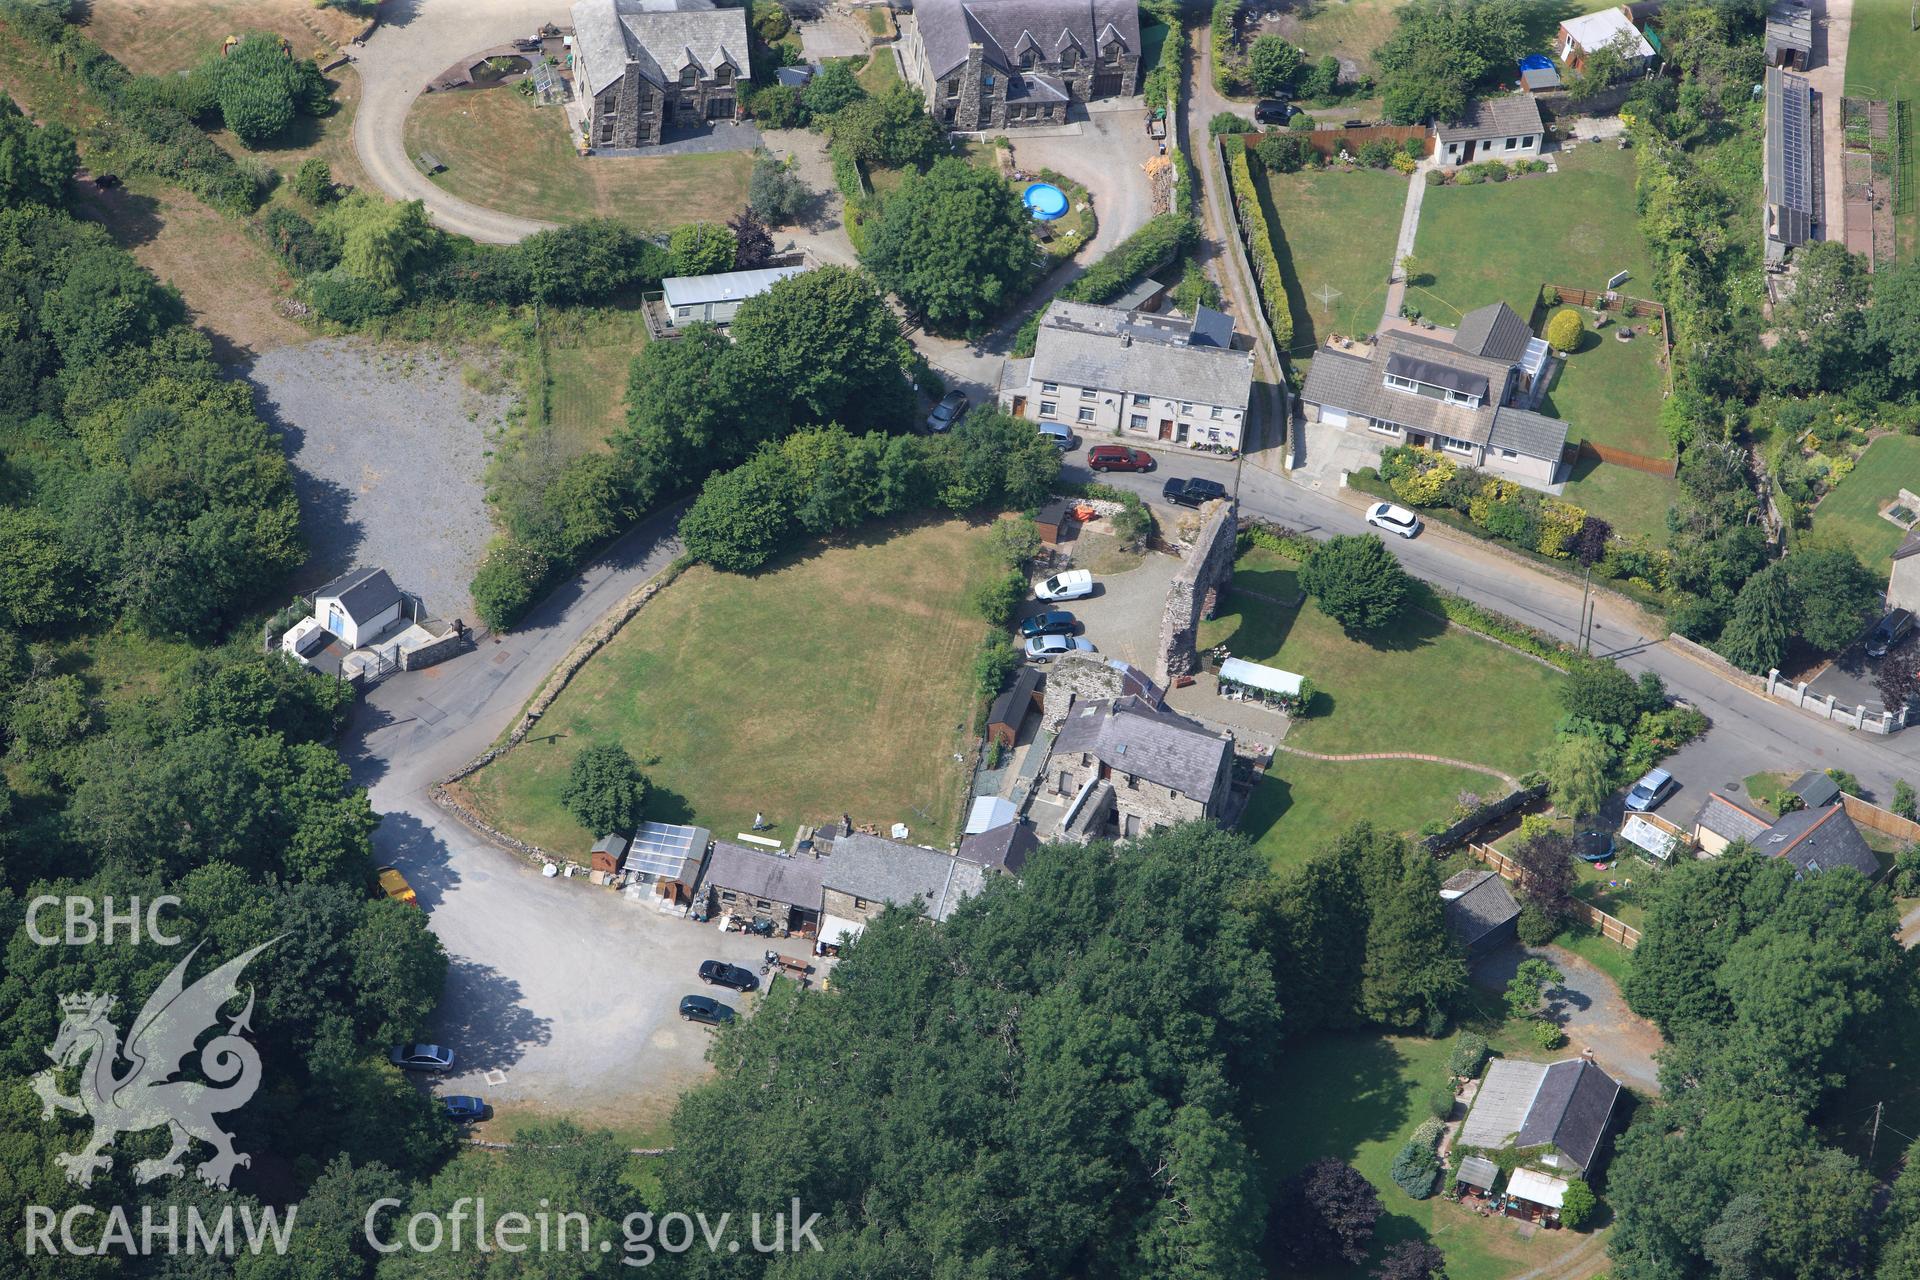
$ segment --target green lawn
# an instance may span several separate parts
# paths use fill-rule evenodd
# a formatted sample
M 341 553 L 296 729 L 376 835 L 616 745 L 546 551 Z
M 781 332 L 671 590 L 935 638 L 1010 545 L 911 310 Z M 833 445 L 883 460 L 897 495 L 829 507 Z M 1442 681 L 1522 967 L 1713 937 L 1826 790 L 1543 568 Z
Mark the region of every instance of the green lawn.
M 1446 1083 L 1452 1040 L 1354 1034 L 1317 1036 L 1283 1046 L 1261 1110 L 1250 1124 L 1250 1136 L 1269 1186 L 1274 1187 L 1315 1159 L 1331 1156 L 1353 1164 L 1379 1191 L 1385 1211 L 1376 1224 L 1375 1257 L 1393 1243 L 1426 1237 L 1444 1251 L 1450 1280 L 1504 1280 L 1525 1273 L 1558 1274 L 1549 1264 L 1590 1240 L 1587 1235 L 1564 1231 L 1540 1231 L 1529 1240 L 1521 1238 L 1508 1218 L 1484 1219 L 1440 1197 L 1415 1202 L 1387 1176 L 1393 1158 L 1415 1127 L 1428 1116 L 1427 1092 Z M 1362 1274 L 1358 1269 L 1289 1274 L 1344 1277 Z
M 874 49 L 866 64 L 857 74 L 858 81 L 869 93 L 877 96 L 882 95 L 902 82 L 899 75 L 897 59 L 891 47 L 880 47 Z M 870 14 L 877 12 L 884 13 L 884 10 L 869 10 Z
M 1672 457 L 1673 450 L 1658 420 L 1666 388 L 1666 372 L 1662 365 L 1665 339 L 1642 331 L 1630 342 L 1616 340 L 1617 322 L 1599 330 L 1589 329 L 1578 348 L 1567 359 L 1555 361 L 1559 369 L 1542 408 L 1544 413 L 1570 423 L 1569 440 L 1588 439 L 1599 445 L 1629 450 L 1657 460 Z
M 1583 958 L 1606 974 L 1619 986 L 1624 986 L 1632 970 L 1633 952 L 1620 944 L 1604 937 L 1584 925 L 1577 925 L 1556 936 L 1555 943 Z
M 1678 502 L 1680 491 L 1677 481 L 1623 466 L 1601 463 L 1589 457 L 1573 464 L 1563 495 L 1568 500 L 1609 521 L 1621 535 L 1642 535 L 1663 547 L 1667 537 L 1666 511 Z
M 686 571 L 581 670 L 540 722 L 538 734 L 468 781 L 472 796 L 494 823 L 549 850 L 584 854 L 591 839 L 560 806 L 559 791 L 573 757 L 588 744 L 609 740 L 624 743 L 653 782 L 648 817 L 698 822 L 729 838 L 764 812 L 776 838 L 846 812 L 857 822 L 909 824 L 916 840 L 937 844 L 954 835 L 967 774 L 955 757 L 970 742 L 969 666 L 985 629 L 965 600 L 983 565 L 984 526 L 950 520 L 907 528 L 869 527 L 850 542 L 812 545 L 756 576 L 726 575 L 701 566 Z
M 1813 513 L 1814 531 L 1846 538 L 1867 565 L 1883 576 L 1890 570 L 1892 554 L 1904 536 L 1900 529 L 1877 514 L 1881 506 L 1894 499 L 1900 487 L 1920 493 L 1920 436 L 1885 436 L 1875 440 L 1861 456 L 1852 472 L 1820 500 Z
M 1293 725 L 1285 744 L 1325 755 L 1410 750 L 1488 765 L 1516 775 L 1530 768 L 1557 718 L 1557 672 L 1420 613 L 1411 613 L 1380 646 L 1348 637 L 1312 604 L 1290 610 L 1245 592 L 1233 591 L 1223 600 L 1219 616 L 1201 624 L 1200 648 L 1226 644 L 1233 655 L 1304 674 L 1318 689 L 1312 716 Z M 1462 791 L 1485 796 L 1504 793 L 1504 783 L 1491 775 L 1432 762 L 1320 762 L 1281 752 L 1256 790 L 1241 826 L 1276 866 L 1294 863 L 1316 852 L 1342 828 L 1363 817 L 1394 830 L 1409 831 L 1450 813 Z M 1267 596 L 1297 591 L 1294 564 L 1269 551 L 1247 557 L 1244 585 Z
M 1277 255 L 1290 282 L 1289 305 L 1295 320 L 1295 349 L 1309 350 L 1333 333 L 1367 336 L 1379 329 L 1409 179 L 1392 171 L 1305 170 L 1292 174 L 1262 172 L 1261 186 Z M 1336 291 L 1330 304 L 1320 299 L 1325 289 Z
M 1419 274 L 1430 281 L 1409 291 L 1409 298 L 1437 323 L 1451 325 L 1465 312 L 1501 299 L 1528 317 L 1543 283 L 1602 290 L 1611 276 L 1623 270 L 1632 273 L 1622 292 L 1645 298 L 1653 295 L 1651 262 L 1637 223 L 1633 154 L 1604 145 L 1586 144 L 1555 156 L 1559 172 L 1478 185 L 1434 188 L 1425 194 L 1416 248 Z
M 645 326 L 636 312 L 612 311 L 589 313 L 569 330 L 552 335 L 548 350 L 551 425 L 556 446 L 565 458 L 602 449 L 625 420 L 624 400 L 631 361 L 647 341 Z
M 753 158 L 747 151 L 654 157 L 581 157 L 573 146 L 564 112 L 558 107 L 538 107 L 509 86 L 425 95 L 416 100 L 404 125 L 408 156 L 431 151 L 447 168 L 431 180 L 456 196 L 508 214 L 564 222 L 599 216 L 613 217 L 647 231 L 660 232 L 692 220 L 724 221 L 744 207 Z
M 1851 96 L 1907 99 L 1911 112 L 1920 96 L 1920 34 L 1910 29 L 1910 6 L 1898 0 L 1855 0 L 1847 57 L 1845 92 Z M 1898 219 L 1900 257 L 1909 258 L 1920 243 L 1920 199 L 1914 199 Z M 1910 184 L 1914 179 L 1915 169 L 1911 160 L 1900 181 Z

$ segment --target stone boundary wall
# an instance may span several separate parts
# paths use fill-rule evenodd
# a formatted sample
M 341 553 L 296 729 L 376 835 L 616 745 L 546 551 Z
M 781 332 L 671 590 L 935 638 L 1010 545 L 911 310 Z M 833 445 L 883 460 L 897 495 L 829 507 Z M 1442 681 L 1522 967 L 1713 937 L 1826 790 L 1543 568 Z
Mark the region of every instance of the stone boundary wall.
M 1166 688 L 1175 676 L 1190 675 L 1201 669 L 1197 645 L 1198 621 L 1213 615 L 1219 594 L 1230 582 L 1237 541 L 1238 523 L 1234 502 L 1222 501 L 1206 515 L 1183 564 L 1170 583 L 1161 625 L 1155 677 Z
M 680 559 L 638 587 L 604 615 L 559 662 L 522 713 L 506 740 L 484 751 L 429 788 L 429 800 L 456 819 L 505 850 L 532 862 L 556 866 L 571 874 L 586 874 L 596 883 L 610 883 L 610 878 L 579 862 L 528 843 L 494 827 L 447 790 L 452 784 L 462 781 L 518 746 L 583 665 L 619 632 L 660 590 L 671 584 L 690 563 Z

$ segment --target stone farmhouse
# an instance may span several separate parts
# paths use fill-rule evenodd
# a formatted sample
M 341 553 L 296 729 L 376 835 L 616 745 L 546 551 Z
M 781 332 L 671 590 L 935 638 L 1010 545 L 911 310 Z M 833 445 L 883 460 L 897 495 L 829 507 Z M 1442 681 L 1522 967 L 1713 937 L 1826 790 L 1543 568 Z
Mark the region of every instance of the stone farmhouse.
M 1061 725 L 1035 796 L 1047 792 L 1050 804 L 1061 809 L 1057 834 L 1068 839 L 1128 838 L 1194 819 L 1223 820 L 1231 791 L 1234 739 L 1155 705 L 1137 695 L 1074 704 Z
M 1499 159 L 1506 162 L 1539 156 L 1545 140 L 1545 128 L 1537 100 L 1529 93 L 1477 99 L 1470 104 L 1465 120 L 1435 125 L 1435 161 L 1442 167 L 1449 168 L 1485 160 Z
M 1231 319 L 1216 310 L 1200 306 L 1192 318 L 1183 318 L 1056 299 L 1040 326 L 1033 358 L 1005 362 L 998 397 L 1001 407 L 1015 416 L 1064 424 L 1077 433 L 1122 435 L 1180 445 L 1216 445 L 1240 449 L 1253 379 L 1252 351 L 1234 348 Z
M 979 894 L 988 871 L 978 863 L 943 852 L 855 831 L 835 835 L 821 872 L 822 898 L 820 941 L 831 946 L 860 933 L 867 922 L 878 916 L 889 904 L 907 905 L 918 899 L 922 916 L 935 922 L 946 920 L 965 898 Z
M 1582 1176 L 1594 1169 L 1612 1124 L 1621 1087 L 1591 1060 L 1580 1058 L 1548 1064 L 1499 1058 L 1490 1063 L 1470 1111 L 1459 1130 L 1458 1143 L 1466 1147 L 1493 1150 L 1544 1148 L 1536 1162 L 1563 1175 Z
M 924 92 L 930 116 L 951 129 L 969 132 L 1065 123 L 1070 102 L 1136 94 L 1139 90 L 1141 39 L 1138 8 L 1131 0 L 919 0 L 901 46 L 909 79 Z
M 575 87 L 584 106 L 587 144 L 596 149 L 645 147 L 659 144 L 668 126 L 687 127 L 739 117 L 741 93 L 736 85 L 749 75 L 746 12 L 742 7 L 721 8 L 709 0 L 581 0 L 573 6 Z
M 1470 311 L 1449 338 L 1388 329 L 1357 352 L 1328 345 L 1315 355 L 1299 397 L 1307 417 L 1370 438 L 1383 447 L 1402 444 L 1434 450 L 1456 460 L 1539 489 L 1566 480 L 1565 447 L 1569 425 L 1535 411 L 1550 380 L 1550 350 L 1504 302 Z

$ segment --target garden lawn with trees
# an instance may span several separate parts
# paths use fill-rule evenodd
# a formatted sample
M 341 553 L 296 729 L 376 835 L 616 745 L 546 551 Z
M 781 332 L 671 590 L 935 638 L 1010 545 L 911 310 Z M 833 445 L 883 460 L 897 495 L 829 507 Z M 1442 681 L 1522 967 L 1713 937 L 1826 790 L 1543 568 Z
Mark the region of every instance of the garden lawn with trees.
M 1276 172 L 1264 165 L 1254 165 L 1255 180 L 1265 206 L 1275 253 L 1290 282 L 1289 303 L 1294 316 L 1294 348 L 1305 353 L 1334 333 L 1363 337 L 1378 329 L 1409 180 L 1392 171 L 1303 169 L 1291 174 Z M 1329 306 L 1317 296 L 1324 287 L 1337 292 Z
M 511 215 L 561 222 L 608 216 L 641 230 L 660 233 L 687 221 L 691 213 L 719 223 L 744 208 L 754 156 L 749 151 L 733 151 L 654 157 L 581 157 L 573 146 L 564 111 L 536 105 L 507 85 L 489 88 L 420 96 L 409 112 L 403 129 L 409 156 L 431 151 L 447 168 L 430 179 L 453 195 Z
M 966 749 L 974 707 L 968 669 L 986 626 L 968 605 L 968 592 L 989 570 L 984 529 L 959 519 L 872 529 L 856 540 L 812 545 L 752 577 L 693 566 L 669 586 L 576 675 L 542 720 L 540 732 L 469 780 L 467 786 L 491 822 L 546 849 L 578 856 L 594 839 L 563 808 L 561 792 L 574 756 L 589 746 L 611 741 L 623 744 L 652 784 L 647 819 L 697 822 L 724 834 L 746 829 L 763 812 L 775 838 L 849 812 L 858 822 L 907 823 L 917 838 L 938 844 L 954 832 L 966 777 L 952 753 Z
M 1815 533 L 1843 538 L 1875 573 L 1884 576 L 1890 568 L 1892 554 L 1904 536 L 1900 529 L 1877 514 L 1882 506 L 1895 499 L 1901 487 L 1920 493 L 1920 439 L 1912 436 L 1884 436 L 1875 440 L 1856 462 L 1851 472 L 1820 500 L 1812 515 Z
M 1385 752 L 1420 752 L 1495 768 L 1515 777 L 1533 767 L 1558 718 L 1559 672 L 1414 609 L 1377 635 L 1347 633 L 1313 601 L 1291 610 L 1241 591 L 1228 591 L 1215 618 L 1201 624 L 1200 648 L 1225 645 L 1234 656 L 1300 673 L 1318 690 L 1309 717 L 1294 721 L 1286 745 L 1328 755 Z M 1433 820 L 1449 820 L 1463 791 L 1493 800 L 1509 789 L 1494 775 L 1428 762 L 1320 762 L 1281 752 L 1256 790 L 1242 826 L 1275 865 L 1289 865 L 1317 850 L 1332 832 L 1361 817 L 1373 817 L 1384 829 L 1409 831 Z M 1260 578 L 1294 567 L 1276 553 L 1256 547 Z

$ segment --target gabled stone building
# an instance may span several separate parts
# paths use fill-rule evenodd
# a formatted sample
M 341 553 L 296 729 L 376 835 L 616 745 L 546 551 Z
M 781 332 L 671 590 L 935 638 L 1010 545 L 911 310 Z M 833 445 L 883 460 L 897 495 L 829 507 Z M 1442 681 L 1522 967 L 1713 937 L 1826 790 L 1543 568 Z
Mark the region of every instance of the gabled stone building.
M 1234 739 L 1133 695 L 1114 699 L 1075 703 L 1061 726 L 1036 792 L 1058 808 L 1058 835 L 1070 839 L 1128 838 L 1194 819 L 1222 820 L 1231 794 Z
M 901 46 L 909 76 L 924 92 L 931 117 L 950 128 L 970 132 L 1066 122 L 1068 103 L 1138 93 L 1141 43 L 1138 7 L 1130 0 L 920 0 Z
M 588 146 L 596 148 L 633 148 L 658 145 L 667 126 L 695 126 L 707 121 L 738 119 L 742 92 L 737 85 L 749 75 L 746 11 L 743 7 L 720 8 L 710 0 L 581 0 L 573 6 L 575 92 L 584 104 Z

